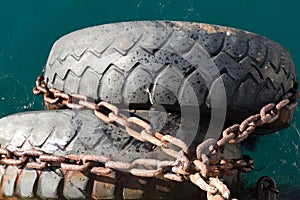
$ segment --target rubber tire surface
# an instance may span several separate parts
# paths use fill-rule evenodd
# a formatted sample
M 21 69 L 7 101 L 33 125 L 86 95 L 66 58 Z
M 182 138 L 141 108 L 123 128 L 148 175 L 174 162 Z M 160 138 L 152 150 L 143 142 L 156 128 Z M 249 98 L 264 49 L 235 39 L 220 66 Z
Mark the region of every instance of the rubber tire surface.
M 214 91 L 220 81 L 223 81 L 226 92 L 227 104 L 227 120 L 233 120 L 240 119 L 251 114 L 257 113 L 261 107 L 270 102 L 277 102 L 289 89 L 299 87 L 293 62 L 287 50 L 276 42 L 261 36 L 245 31 L 220 26 L 205 24 L 184 22 L 154 21 L 139 21 L 110 24 L 92 27 L 77 31 L 64 36 L 55 42 L 52 48 L 46 65 L 44 69 L 44 74 L 47 85 L 69 93 L 81 93 L 98 100 L 106 100 L 115 104 L 126 105 L 133 109 L 148 109 L 152 103 L 164 105 L 167 111 L 178 112 L 182 106 L 197 105 L 203 108 L 210 108 L 209 92 Z M 214 65 L 217 71 L 212 70 Z M 235 112 L 239 113 L 238 118 Z
M 106 124 L 97 118 L 92 111 L 88 110 L 72 111 L 74 110 L 58 110 L 56 111 L 42 111 L 28 112 L 11 115 L 0 119 L 0 143 L 1 147 L 5 147 L 11 151 L 36 148 L 55 155 L 86 154 L 102 155 L 111 158 L 115 161 L 119 161 L 130 162 L 139 158 L 149 158 L 165 160 L 175 160 L 161 151 L 161 148 L 153 148 L 151 144 L 138 141 L 129 136 L 124 129 L 113 124 Z M 92 174 L 88 172 L 65 171 L 58 167 L 53 167 L 43 170 L 35 170 L 22 167 L 8 166 L 0 164 L 0 194 L 6 197 L 18 196 L 23 198 L 36 197 L 44 199 L 101 199 L 106 198 L 111 199 L 115 198 L 120 199 L 144 198 L 149 199 L 165 198 L 170 199 L 174 198 L 181 199 L 185 199 L 187 195 L 193 196 L 198 195 L 205 195 L 202 191 L 190 182 L 179 183 L 159 178 L 149 178 L 137 177 L 129 174 L 128 172 L 116 171 L 106 176 L 100 176 Z M 178 128 L 180 121 L 177 121 L 178 116 L 169 116 L 163 133 L 171 133 Z M 189 191 L 188 194 L 181 191 Z

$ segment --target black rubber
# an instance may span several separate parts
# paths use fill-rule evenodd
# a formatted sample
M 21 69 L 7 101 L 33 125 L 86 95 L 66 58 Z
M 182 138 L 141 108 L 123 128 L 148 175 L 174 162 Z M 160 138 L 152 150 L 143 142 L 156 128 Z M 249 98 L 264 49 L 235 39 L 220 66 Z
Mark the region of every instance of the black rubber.
M 2 148 L 5 147 L 11 151 L 18 150 L 23 150 L 35 148 L 55 155 L 86 154 L 104 155 L 110 158 L 114 161 L 121 161 L 128 162 L 140 158 L 148 158 L 168 160 L 174 160 L 174 158 L 168 157 L 159 147 L 155 148 L 151 144 L 138 141 L 129 136 L 125 131 L 123 127 L 119 127 L 114 124 L 105 124 L 94 115 L 92 111 L 88 110 L 75 111 L 71 110 L 59 110 L 55 111 L 40 111 L 20 113 L 8 116 L 0 119 L 0 144 Z M 0 195 L 2 199 L 8 197 L 54 199 L 130 199 L 135 198 L 156 199 L 160 198 L 171 199 L 185 199 L 197 196 L 201 199 L 205 198 L 205 193 L 190 182 L 186 181 L 182 183 L 166 180 L 161 177 L 151 178 L 146 178 L 134 176 L 129 173 L 115 170 L 111 174 L 103 176 L 91 174 L 89 171 L 81 172 L 63 170 L 59 167 L 53 167 L 43 170 L 28 169 L 23 166 L 8 166 L 0 164 Z M 169 114 L 166 125 L 160 131 L 165 134 L 171 134 L 177 131 L 180 126 L 186 127 L 183 131 L 188 131 L 187 127 L 193 126 L 193 122 L 184 122 L 176 115 Z M 236 187 L 241 180 L 236 176 L 230 176 L 227 183 L 232 187 Z M 205 127 L 199 128 L 199 135 L 205 136 Z M 238 147 L 233 150 L 229 150 L 240 156 L 241 151 Z
M 41 111 L 21 113 L 8 116 L 0 119 L 0 143 L 1 147 L 7 147 L 10 151 L 36 148 L 55 155 L 84 154 L 88 154 L 103 155 L 110 158 L 114 161 L 119 161 L 130 162 L 139 158 L 149 158 L 165 160 L 175 160 L 158 148 L 153 148 L 153 145 L 135 140 L 127 134 L 123 127 L 119 127 L 113 124 L 105 124 L 94 115 L 92 111 L 88 110 L 77 111 L 67 110 L 60 110 L 56 111 Z M 33 197 L 63 199 L 91 199 L 115 198 L 119 199 L 144 198 L 150 199 L 165 198 L 169 199 L 176 195 L 179 189 L 191 190 L 190 195 L 205 195 L 203 192 L 191 183 L 179 183 L 160 178 L 144 178 L 131 175 L 128 172 L 116 171 L 106 176 L 100 176 L 85 172 L 65 171 L 58 167 L 52 167 L 46 170 L 35 170 L 22 167 L 0 165 L 0 186 L 2 197 L 9 197 L 16 196 L 24 198 Z M 170 115 L 164 128 L 164 133 L 170 133 L 177 131 L 179 123 L 177 115 Z M 179 198 L 184 198 L 181 194 Z
M 168 111 L 177 112 L 184 106 L 193 105 L 198 105 L 202 108 L 210 108 L 209 92 L 217 92 L 218 83 L 222 80 L 225 87 L 227 99 L 227 120 L 239 121 L 251 114 L 257 113 L 265 104 L 278 101 L 282 96 L 292 88 L 298 88 L 298 82 L 293 62 L 287 50 L 279 44 L 259 35 L 236 29 L 213 25 L 184 22 L 152 21 L 138 21 L 103 25 L 76 31 L 60 38 L 53 46 L 43 73 L 48 86 L 71 93 L 82 93 L 99 101 L 106 100 L 116 104 L 127 105 L 134 109 L 148 109 L 153 103 L 163 105 Z

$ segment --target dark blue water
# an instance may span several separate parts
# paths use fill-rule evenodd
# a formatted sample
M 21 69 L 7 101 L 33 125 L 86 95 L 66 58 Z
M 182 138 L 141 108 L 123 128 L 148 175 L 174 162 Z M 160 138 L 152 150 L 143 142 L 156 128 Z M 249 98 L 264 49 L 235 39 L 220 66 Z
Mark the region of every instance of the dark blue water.
M 243 0 L 235 1 L 168 0 L 120 0 L 116 1 L 58 0 L 45 1 L 31 0 L 24 1 L 10 0 L 11 1 L 0 1 L 0 117 L 13 113 L 30 110 L 42 109 L 42 97 L 35 97 L 30 93 L 36 77 L 42 70 L 53 42 L 61 36 L 74 30 L 90 26 L 113 22 L 135 20 L 158 19 L 190 21 L 210 23 L 234 27 L 254 32 L 269 37 L 285 46 L 292 55 L 299 74 L 300 70 L 300 59 L 298 55 L 300 51 L 300 1 L 281 1 L 277 0 L 269 1 L 256 0 L 248 1 Z M 256 181 L 260 176 L 267 175 L 272 176 L 277 182 L 280 192 L 280 199 L 300 199 L 300 155 L 299 151 L 300 139 L 300 113 L 297 107 L 293 123 L 290 128 L 271 135 L 261 137 L 257 142 L 254 150 L 244 150 L 255 159 L 255 171 L 245 175 L 245 186 L 249 188 L 253 187 Z

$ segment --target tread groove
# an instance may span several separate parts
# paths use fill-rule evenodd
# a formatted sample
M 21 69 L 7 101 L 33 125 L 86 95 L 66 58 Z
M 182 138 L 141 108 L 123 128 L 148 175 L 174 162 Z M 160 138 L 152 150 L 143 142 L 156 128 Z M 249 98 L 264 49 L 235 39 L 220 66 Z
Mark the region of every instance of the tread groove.
M 221 45 L 222 44 L 216 51 L 217 52 L 211 53 L 210 52 L 210 56 L 213 58 L 217 56 L 218 54 L 219 56 L 219 52 L 220 54 L 223 50 L 225 45 L 225 38 L 226 36 L 223 38 L 222 39 Z
M 254 66 L 256 65 L 251 65 L 251 67 L 252 67 L 256 70 L 259 75 L 260 79 L 262 79 L 263 81 L 264 78 L 261 72 L 258 68 L 259 67 Z

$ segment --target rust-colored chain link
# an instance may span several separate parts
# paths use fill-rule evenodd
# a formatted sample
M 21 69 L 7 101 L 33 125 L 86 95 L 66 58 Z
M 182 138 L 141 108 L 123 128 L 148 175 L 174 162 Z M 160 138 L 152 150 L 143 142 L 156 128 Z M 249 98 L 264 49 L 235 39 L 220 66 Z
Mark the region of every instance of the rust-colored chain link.
M 46 168 L 55 166 L 60 167 L 64 170 L 77 171 L 88 171 L 91 173 L 98 175 L 102 175 L 111 173 L 111 169 L 120 170 L 128 170 L 132 174 L 137 176 L 150 177 L 154 177 L 162 174 L 162 172 L 167 167 L 178 166 L 178 161 L 161 160 L 151 159 L 145 159 L 145 158 L 133 160 L 131 163 L 111 161 L 110 158 L 104 156 L 92 155 L 82 155 L 84 154 L 61 156 L 57 155 L 49 154 L 43 151 L 36 149 L 10 151 L 5 148 L 0 148 L 0 163 L 4 165 L 25 166 L 28 168 L 31 168 L 41 170 Z M 149 167 L 153 168 L 149 171 Z M 141 168 L 142 165 L 145 168 Z
M 226 143 L 239 143 L 248 137 L 257 127 L 274 122 L 279 117 L 281 108 L 292 109 L 297 106 L 297 99 L 299 96 L 299 92 L 293 91 L 285 95 L 281 101 L 277 104 L 271 103 L 265 106 L 261 109 L 260 113 L 249 117 L 240 124 L 235 124 L 223 131 L 221 139 L 217 141 L 214 139 L 207 139 L 197 146 L 196 152 L 196 156 L 190 155 L 188 147 L 185 142 L 170 135 L 164 135 L 153 130 L 149 124 L 139 118 L 133 117 L 128 118 L 120 114 L 119 110 L 116 106 L 104 101 L 97 103 L 90 100 L 87 96 L 78 94 L 68 94 L 53 88 L 49 89 L 43 81 L 43 76 L 38 76 L 33 92 L 35 95 L 44 94 L 44 100 L 47 104 L 74 109 L 79 109 L 86 108 L 94 110 L 96 116 L 100 119 L 107 123 L 117 123 L 124 126 L 129 135 L 143 142 L 148 142 L 161 147 L 164 152 L 176 159 L 175 161 L 162 161 L 151 159 L 139 159 L 129 163 L 112 161 L 108 158 L 94 155 L 72 155 L 64 157 L 46 154 L 35 156 L 39 158 L 40 163 L 32 162 L 31 155 L 25 153 L 16 155 L 15 152 L 10 152 L 6 149 L 0 149 L 0 154 L 4 155 L 0 161 L 0 163 L 16 165 L 29 165 L 33 168 L 52 166 L 54 164 L 58 164 L 62 169 L 71 170 L 84 171 L 88 170 L 92 173 L 99 174 L 103 174 L 110 173 L 111 169 L 122 170 L 127 170 L 134 175 L 141 176 L 153 177 L 161 175 L 171 180 L 180 181 L 187 179 L 191 181 L 203 190 L 207 192 L 208 199 L 212 199 L 214 195 L 218 195 L 225 199 L 230 199 L 230 193 L 225 184 L 217 178 L 221 173 L 231 174 L 237 171 L 248 172 L 253 169 L 253 161 L 250 157 L 244 156 L 243 159 L 229 159 L 217 157 L 217 153 L 223 148 Z M 152 166 L 153 170 L 136 168 L 139 165 Z M 170 148 L 171 144 L 180 147 L 179 151 Z M 101 163 L 103 166 L 95 167 L 91 162 Z M 143 128 L 140 132 L 136 131 L 136 127 Z M 171 171 L 164 170 L 171 167 Z M 18 159 L 14 159 L 13 156 L 18 156 Z
M 221 139 L 217 141 L 211 138 L 203 142 L 197 146 L 196 152 L 197 160 L 194 160 L 194 163 L 199 169 L 201 176 L 197 175 L 191 175 L 191 181 L 197 185 L 201 188 L 208 188 L 201 179 L 211 177 L 211 167 L 209 164 L 216 157 L 216 153 L 222 149 L 226 143 L 239 143 L 246 139 L 257 127 L 272 123 L 277 120 L 280 114 L 280 110 L 284 108 L 290 110 L 294 109 L 297 105 L 297 98 L 299 98 L 300 94 L 298 91 L 293 91 L 283 96 L 282 100 L 276 104 L 270 103 L 265 106 L 261 109 L 259 114 L 252 115 L 246 119 L 240 124 L 235 124 L 229 127 L 223 131 Z M 242 160 L 232 163 L 225 160 L 215 160 L 220 164 L 222 163 L 229 168 L 233 165 L 239 163 L 239 166 L 244 166 L 243 170 L 239 171 L 250 172 L 253 168 L 253 160 L 248 157 L 244 157 L 247 159 Z M 208 192 L 208 199 L 212 199 L 211 194 L 216 192 Z M 223 192 L 222 197 L 226 199 L 226 194 Z M 203 184 L 200 186 L 199 184 Z
M 271 200 L 276 200 L 279 192 L 276 187 L 276 183 L 274 179 L 268 176 L 263 176 L 258 180 L 256 185 L 257 195 L 257 200 L 262 200 L 266 199 Z

